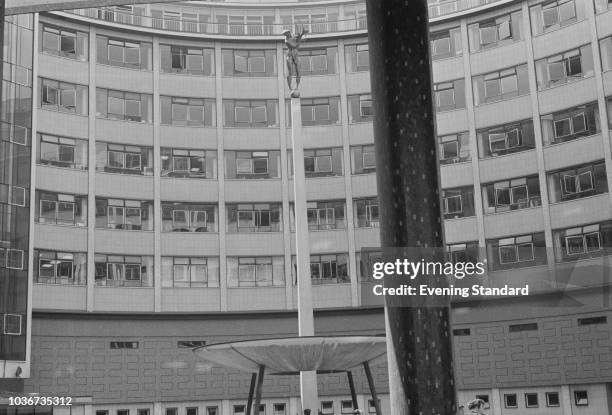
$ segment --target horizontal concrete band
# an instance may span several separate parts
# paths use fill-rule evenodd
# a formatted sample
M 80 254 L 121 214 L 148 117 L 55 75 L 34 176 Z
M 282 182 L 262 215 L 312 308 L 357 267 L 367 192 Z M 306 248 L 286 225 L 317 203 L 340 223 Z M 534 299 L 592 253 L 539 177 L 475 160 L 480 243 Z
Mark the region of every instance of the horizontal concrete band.
M 30 13 L 59 10 L 67 10 L 80 8 L 99 7 L 120 5 L 143 4 L 147 4 L 163 2 L 164 3 L 175 2 L 179 0 L 6 0 L 6 4 L 5 15 L 13 15 L 26 13 Z

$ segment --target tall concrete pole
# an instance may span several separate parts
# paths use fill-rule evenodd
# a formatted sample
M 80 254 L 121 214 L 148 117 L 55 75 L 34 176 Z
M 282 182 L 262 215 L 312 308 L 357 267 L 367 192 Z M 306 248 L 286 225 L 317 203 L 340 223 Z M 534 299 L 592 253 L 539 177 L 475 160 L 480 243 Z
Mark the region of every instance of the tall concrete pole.
M 440 205 L 435 124 L 433 107 L 428 32 L 427 0 L 367 0 L 371 84 L 375 109 L 374 129 L 377 163 L 377 177 L 381 216 L 381 247 L 443 247 L 443 240 Z M 452 360 L 452 344 L 448 307 L 430 306 L 426 303 L 416 307 L 386 307 L 387 349 L 390 383 L 391 414 L 427 415 L 455 415 L 456 398 Z
M 314 324 L 312 294 L 312 285 L 310 271 L 310 255 L 305 176 L 304 165 L 304 154 L 302 138 L 302 128 L 301 105 L 299 93 L 293 92 L 291 99 L 292 141 L 292 148 L 294 172 L 294 204 L 297 272 L 298 306 L 298 332 L 300 336 L 314 336 Z M 317 380 L 316 372 L 300 372 L 301 399 L 302 409 L 310 409 L 312 415 L 316 413 L 318 407 Z

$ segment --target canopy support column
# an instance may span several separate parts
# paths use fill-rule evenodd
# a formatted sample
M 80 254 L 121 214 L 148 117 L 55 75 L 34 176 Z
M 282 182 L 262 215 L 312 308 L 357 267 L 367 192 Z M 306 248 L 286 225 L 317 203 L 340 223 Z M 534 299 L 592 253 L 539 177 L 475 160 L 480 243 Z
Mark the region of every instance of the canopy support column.
M 381 408 L 380 410 L 380 405 L 375 387 L 372 375 L 369 364 L 366 360 L 363 364 L 363 365 L 368 383 L 371 393 L 376 412 L 377 415 L 382 415 Z
M 255 396 L 255 403 L 254 412 L 253 410 L 254 415 L 259 415 L 259 411 L 261 399 L 262 391 L 262 387 L 264 376 L 265 366 L 260 364 L 259 368 L 259 372 L 257 378 L 257 382 Z
M 351 396 L 353 406 L 353 410 L 359 409 L 357 399 L 352 372 L 350 371 L 345 372 L 347 373 L 348 380 Z
M 251 415 L 251 410 L 253 402 L 253 398 L 255 390 L 257 375 L 256 373 L 253 373 L 251 377 L 250 387 L 249 394 L 246 411 L 246 415 Z

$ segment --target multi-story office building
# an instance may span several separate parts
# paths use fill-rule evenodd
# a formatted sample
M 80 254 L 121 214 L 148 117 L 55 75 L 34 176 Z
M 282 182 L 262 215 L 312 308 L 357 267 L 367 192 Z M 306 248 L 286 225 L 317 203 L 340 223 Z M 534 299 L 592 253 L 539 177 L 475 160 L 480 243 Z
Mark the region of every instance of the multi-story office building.
M 0 357 L 5 378 L 22 378 L 25 392 L 74 397 L 72 412 L 90 415 L 238 415 L 244 413 L 249 377 L 198 363 L 190 347 L 230 340 L 297 334 L 291 133 L 282 30 L 306 27 L 311 30 L 300 57 L 305 172 L 316 332 L 320 334 L 383 334 L 385 329 L 381 303 L 371 295 L 367 249 L 380 246 L 366 14 L 364 1 L 327 0 L 316 2 L 190 2 L 52 12 L 10 19 L 5 36 L 3 139 L 2 199 L 1 288 Z M 608 0 L 493 0 L 430 2 L 431 48 L 441 179 L 446 246 L 455 259 L 479 255 L 489 264 L 485 281 L 492 286 L 530 284 L 530 297 L 453 302 L 453 324 L 457 385 L 461 403 L 479 396 L 490 404 L 490 414 L 609 414 L 612 409 L 612 322 L 610 276 L 612 237 L 612 3 Z M 267 379 L 263 403 L 267 414 L 295 414 L 300 404 L 297 378 L 279 376 Z M 351 409 L 348 386 L 340 375 L 318 376 L 322 413 L 345 413 Z M 376 382 L 387 408 L 385 364 L 376 367 Z M 361 408 L 373 409 L 364 384 L 357 384 Z M 31 350 L 25 347 L 31 329 Z

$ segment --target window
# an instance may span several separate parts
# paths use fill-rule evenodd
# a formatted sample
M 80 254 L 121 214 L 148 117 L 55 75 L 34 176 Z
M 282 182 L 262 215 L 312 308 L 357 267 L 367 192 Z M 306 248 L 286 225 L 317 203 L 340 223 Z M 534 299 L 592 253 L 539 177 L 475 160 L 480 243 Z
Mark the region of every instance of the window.
M 65 225 L 83 227 L 87 226 L 87 196 L 78 196 L 67 194 L 61 194 L 37 190 L 36 195 L 36 218 L 39 223 L 44 223 Z
M 95 254 L 95 283 L 99 286 L 145 286 L 149 287 L 153 286 L 153 257 L 129 256 Z
M 165 125 L 185 126 L 194 127 L 215 126 L 216 106 L 214 99 L 173 97 L 163 96 L 160 97 L 161 113 L 161 123 Z
M 148 408 L 138 408 L 137 411 L 137 415 L 150 415 L 150 409 Z
M 538 394 L 536 393 L 525 393 L 525 406 L 528 408 L 535 408 L 539 406 L 538 401 Z
M 22 316 L 18 314 L 3 314 L 3 335 L 11 335 L 20 336 L 22 333 Z
M 372 98 L 370 94 L 366 94 L 362 95 L 348 95 L 349 121 L 351 123 L 372 121 L 374 116 Z
M 193 257 L 162 257 L 162 287 L 187 288 L 210 287 L 219 287 L 219 258 Z
M 152 99 L 151 95 L 123 91 L 109 90 L 97 88 L 96 92 L 97 108 L 97 116 L 103 118 L 148 123 L 152 123 Z
M 96 146 L 97 162 L 100 164 L 96 166 L 98 170 L 113 173 L 128 174 L 153 175 L 153 149 L 149 147 L 128 146 L 119 144 L 113 144 L 101 142 L 96 142 Z
M 542 116 L 542 128 L 543 138 L 546 144 L 553 144 L 573 140 L 582 137 L 597 134 L 600 130 L 600 123 L 597 103 L 592 103 Z
M 256 204 L 228 204 L 228 232 L 248 233 L 253 232 L 281 232 L 281 212 L 282 208 L 280 203 L 258 203 Z
M 301 100 L 301 109 L 302 125 L 304 126 L 321 125 L 338 124 L 340 122 L 339 105 L 340 101 L 339 97 L 327 97 L 323 98 L 313 98 L 309 99 L 303 98 Z
M 534 257 L 534 246 L 531 237 L 524 237 L 520 238 L 510 238 L 499 241 L 499 260 L 500 264 L 508 264 L 512 263 L 533 261 Z
M 588 392 L 585 390 L 576 390 L 578 391 L 574 391 L 574 401 L 576 406 L 588 406 Z
M 273 406 L 273 414 L 271 415 L 286 415 L 286 404 L 282 403 L 274 403 Z
M 519 178 L 492 183 L 483 186 L 483 195 L 484 209 L 485 213 L 496 213 L 533 207 L 541 205 L 541 200 L 539 182 L 538 176 L 531 176 L 529 177 Z
M 373 281 L 373 264 L 382 260 L 382 253 L 380 249 L 370 248 L 362 248 L 360 251 L 356 252 L 357 276 L 359 281 Z
M 369 48 L 367 43 L 364 44 L 348 45 L 345 46 L 345 50 L 346 68 L 347 72 L 356 72 L 369 71 Z
M 323 201 L 319 202 L 307 202 L 307 208 L 308 222 L 309 230 L 322 230 L 343 229 L 345 228 L 344 203 L 343 201 Z
M 583 326 L 601 324 L 606 324 L 607 322 L 607 317 L 605 316 L 598 316 L 594 317 L 588 317 L 576 319 L 579 326 Z
M 37 134 L 39 145 L 37 149 L 37 161 L 41 164 L 67 168 L 80 169 L 87 169 L 88 163 L 88 142 L 85 140 L 63 137 L 54 136 L 45 134 Z
M 460 28 L 454 28 L 448 30 L 432 33 L 430 35 L 431 54 L 433 60 L 447 58 L 462 55 L 462 45 Z
M 302 76 L 306 75 L 314 75 L 333 74 L 337 73 L 337 47 L 329 47 L 331 48 L 322 49 L 300 50 L 300 54 L 298 58 L 299 71 Z
M 342 156 L 342 148 L 333 148 L 329 149 L 304 150 L 304 169 L 306 177 L 339 176 L 343 175 Z
M 175 73 L 184 73 L 188 74 L 210 76 L 214 75 L 214 50 L 182 46 L 160 45 L 161 65 L 162 72 Z
M 494 126 L 477 131 L 479 154 L 481 158 L 486 158 L 499 156 L 534 149 L 535 147 L 535 135 L 532 120 L 525 120 L 498 126 Z
M 186 408 L 186 415 L 198 415 L 198 408 L 196 407 L 190 407 Z
M 445 111 L 465 108 L 465 82 L 462 78 L 457 80 L 443 83 L 434 84 L 434 102 L 436 110 L 440 112 Z
M 88 90 L 87 86 L 62 82 L 41 78 L 40 86 L 41 92 L 41 106 L 43 109 L 71 113 L 79 115 L 87 115 L 88 111 Z
M 191 257 L 162 257 L 162 287 L 188 288 L 193 287 L 218 287 L 218 270 L 219 264 L 217 258 Z M 209 270 L 211 271 L 209 276 Z
M 448 219 L 475 216 L 473 187 L 472 186 L 442 190 L 442 208 L 445 219 Z
M 341 413 L 344 414 L 353 414 L 353 405 L 352 401 L 348 400 L 345 400 L 341 401 Z
M 534 34 L 539 34 L 557 29 L 582 19 L 584 13 L 582 5 L 575 4 L 574 0 L 559 0 L 540 4 L 532 7 L 530 11 L 532 16 L 531 21 Z
M 333 401 L 322 401 L 321 404 L 321 413 L 325 415 L 331 414 L 332 415 L 334 414 L 334 408 L 333 410 L 334 405 Z
M 280 151 L 225 151 L 226 171 L 226 178 L 233 179 L 257 179 L 280 178 Z
M 96 198 L 96 228 L 102 228 L 128 230 L 142 230 L 149 231 L 153 230 L 153 203 L 149 201 L 140 201 L 117 199 L 104 199 Z
M 438 137 L 440 164 L 444 165 L 468 161 L 471 160 L 469 146 L 469 132 L 464 132 L 455 134 Z
M 131 412 L 127 409 L 119 409 L 116 411 L 116 415 L 129 415 L 129 412 Z
M 16 186 L 12 186 L 4 184 L 0 184 L 0 203 L 6 203 L 10 205 L 25 207 L 26 203 L 27 198 L 26 189 L 22 187 Z
M 24 251 L 19 249 L 5 248 L 0 248 L 0 268 L 3 267 L 8 269 L 23 270 L 24 264 Z
M 217 210 L 217 206 L 210 204 L 186 203 L 180 203 L 162 202 L 162 232 L 216 232 Z
M 373 399 L 368 399 L 368 413 L 376 413 L 376 408 L 375 403 Z M 377 403 L 380 409 L 381 403 L 379 398 Z
M 604 72 L 612 70 L 612 36 L 599 40 L 600 46 L 600 51 L 602 64 L 602 68 Z
M 481 105 L 486 103 L 509 99 L 529 93 L 529 86 L 527 69 L 527 65 L 523 64 L 518 66 L 486 74 L 473 77 L 474 101 L 474 105 Z
M 348 254 L 329 254 L 327 255 L 311 255 L 310 262 L 310 268 L 312 283 L 315 284 L 325 284 L 346 283 L 350 282 L 348 274 Z
M 606 254 L 612 244 L 612 224 L 609 222 L 603 222 L 553 231 L 553 243 L 555 250 L 555 254 L 557 261 L 574 261 L 587 258 L 595 257 L 599 257 Z
M 479 253 L 479 247 L 478 242 L 467 242 L 463 243 L 453 244 L 446 246 L 447 256 L 449 261 L 456 263 L 467 262 L 474 262 L 478 261 Z
M 595 7 L 596 13 L 602 13 L 612 9 L 612 1 L 610 0 L 595 0 Z
M 42 24 L 41 35 L 41 50 L 46 53 L 62 56 L 83 61 L 88 61 L 88 34 L 84 32 L 70 30 Z
M 507 237 L 495 240 L 491 240 L 487 241 L 487 253 L 490 270 L 494 270 L 509 269 L 546 264 L 546 250 L 545 246 L 544 233 L 534 233 L 536 234 Z
M 100 64 L 123 67 L 134 69 L 147 70 L 151 70 L 152 58 L 152 44 L 150 43 L 123 39 L 110 38 L 98 35 L 96 39 L 97 45 L 97 62 Z
M 546 397 L 547 407 L 558 407 L 560 406 L 560 402 L 559 393 L 557 392 L 546 392 Z
M 505 407 L 508 408 L 517 408 L 518 406 L 517 395 L 515 394 L 504 394 L 504 399 Z
M 566 252 L 567 256 L 578 255 L 602 250 L 599 228 L 599 225 L 592 225 L 590 226 L 570 229 L 566 231 L 565 244 Z
M 471 51 L 475 52 L 480 50 L 504 45 L 521 39 L 521 27 L 522 13 L 518 11 L 511 14 L 507 14 L 479 22 L 468 26 L 468 32 Z
M 207 406 L 206 409 L 206 415 L 219 415 L 219 410 L 217 406 Z
M 276 75 L 276 50 L 222 50 L 223 66 L 223 72 L 225 76 L 257 76 L 266 77 Z
M 223 100 L 224 110 L 224 125 L 227 127 L 278 127 L 277 120 L 278 105 L 277 101 L 271 100 Z
M 551 203 L 561 202 L 590 196 L 605 193 L 608 191 L 606 172 L 604 162 L 594 164 L 579 166 L 564 170 L 551 173 L 547 175 Z
M 356 221 L 356 227 L 360 228 L 367 227 L 379 227 L 380 220 L 378 198 L 369 198 L 367 199 L 361 199 L 355 200 Z
M 23 126 L 17 125 L 15 123 L 0 121 L 0 127 L 3 131 L 3 135 L 2 140 L 21 145 L 22 146 L 26 146 L 30 145 L 30 136 L 31 132 L 29 128 Z
M 167 415 L 178 415 L 178 408 L 166 408 L 165 412 L 166 414 Z
M 351 156 L 352 174 L 361 174 L 372 173 L 376 171 L 375 145 L 367 145 L 365 146 L 351 146 Z
M 285 286 L 284 262 L 284 258 L 280 256 L 276 257 L 227 257 L 227 264 L 228 286 L 233 287 L 279 286 Z
M 162 177 L 196 178 L 205 179 L 216 178 L 217 160 L 217 152 L 213 150 L 195 150 L 183 149 L 161 148 L 161 163 L 162 161 L 161 173 Z
M 536 68 L 536 75 L 538 83 L 538 90 L 546 89 L 557 85 L 567 83 L 594 75 L 594 65 L 591 45 L 587 45 L 580 48 L 565 52 L 565 53 L 542 59 L 535 62 Z

